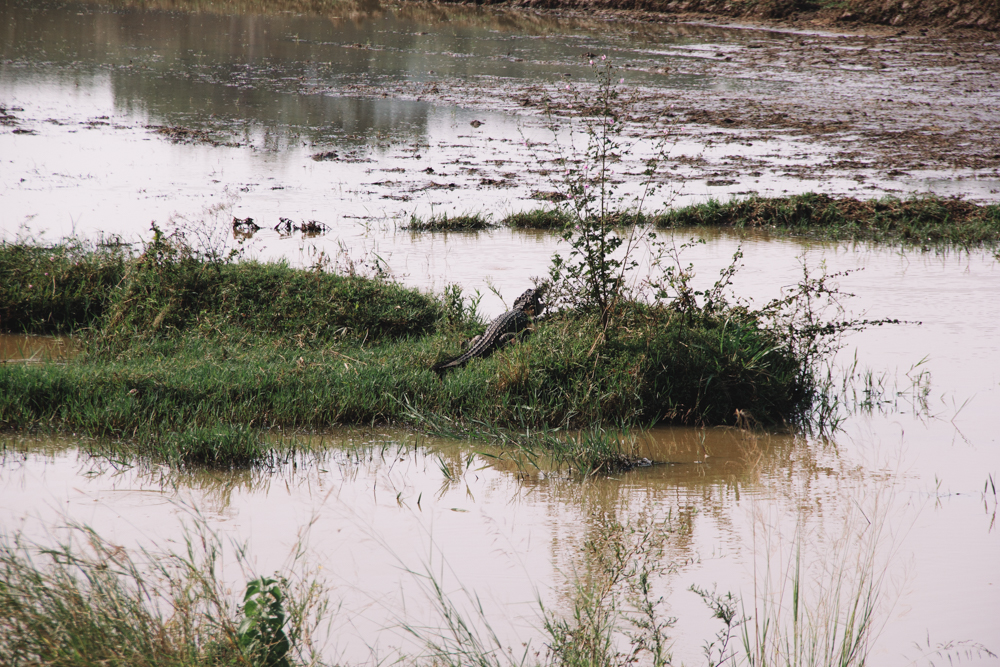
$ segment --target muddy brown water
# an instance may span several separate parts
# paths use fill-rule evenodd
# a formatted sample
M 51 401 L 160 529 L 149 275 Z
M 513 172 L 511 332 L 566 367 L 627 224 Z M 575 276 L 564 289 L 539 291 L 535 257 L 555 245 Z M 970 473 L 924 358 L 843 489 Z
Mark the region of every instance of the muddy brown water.
M 39 336 L 8 334 L 0 334 L 0 362 L 7 363 L 44 363 L 61 362 L 73 357 L 79 352 L 79 344 L 70 337 L 61 337 Z
M 689 25 L 644 25 L 467 8 L 349 5 L 338 16 L 230 16 L 75 4 L 6 2 L 0 6 L 0 177 L 2 238 L 119 235 L 126 243 L 148 238 L 149 224 L 186 226 L 194 241 L 212 249 L 241 246 L 249 257 L 363 265 L 379 261 L 405 283 L 436 290 L 453 281 L 481 294 L 487 315 L 504 308 L 488 285 L 510 298 L 545 269 L 558 240 L 544 233 L 408 234 L 397 227 L 411 214 L 533 208 L 532 192 L 554 187 L 545 170 L 556 146 L 536 102 L 547 94 L 558 111 L 588 87 L 590 53 L 610 55 L 641 90 L 648 110 L 673 113 L 666 124 L 630 126 L 635 157 L 649 154 L 652 132 L 669 132 L 673 168 L 662 197 L 680 203 L 733 194 L 819 191 L 863 197 L 926 191 L 997 201 L 997 45 L 930 39 L 770 32 Z M 765 566 L 786 566 L 799 529 L 813 582 L 827 581 L 842 533 L 865 535 L 855 510 L 884 518 L 887 539 L 875 549 L 886 576 L 884 622 L 872 664 L 922 664 L 938 644 L 970 640 L 1000 652 L 1000 534 L 990 481 L 1000 478 L 1000 371 L 1000 270 L 991 251 L 917 252 L 686 229 L 675 237 L 707 240 L 686 255 L 708 286 L 739 246 L 745 254 L 735 291 L 760 303 L 798 281 L 802 262 L 833 271 L 864 269 L 840 278 L 851 313 L 911 321 L 848 337 L 835 366 L 873 372 L 883 386 L 876 409 L 853 411 L 833 435 L 748 435 L 726 429 L 658 429 L 640 444 L 657 465 L 587 482 L 495 462 L 469 446 L 394 432 L 330 432 L 321 451 L 279 470 L 220 474 L 118 468 L 86 456 L 86 443 L 5 435 L 0 470 L 0 526 L 47 539 L 66 520 L 84 522 L 123 545 L 176 545 L 196 510 L 221 536 L 249 543 L 255 573 L 279 569 L 306 525 L 311 565 L 320 566 L 343 610 L 334 616 L 327 658 L 361 663 L 412 645 L 397 629 L 402 620 L 439 627 L 418 576 L 429 563 L 460 602 L 465 591 L 479 595 L 491 624 L 512 647 L 538 634 L 537 599 L 564 605 L 568 576 L 584 566 L 578 551 L 606 515 L 633 522 L 646 512 L 680 527 L 667 552 L 679 569 L 659 583 L 668 613 L 676 616 L 675 662 L 702 664 L 701 645 L 718 629 L 689 585 L 735 591 L 751 601 Z M 61 360 L 66 344 L 4 335 L 0 347 L 4 360 Z M 331 230 L 318 236 L 277 233 L 279 218 L 323 221 Z M 263 229 L 249 239 L 233 239 L 231 217 L 253 217 Z M 563 147 L 581 138 L 562 120 L 556 134 Z M 225 574 L 238 596 L 244 573 L 232 567 Z M 983 655 L 969 664 L 997 664 Z

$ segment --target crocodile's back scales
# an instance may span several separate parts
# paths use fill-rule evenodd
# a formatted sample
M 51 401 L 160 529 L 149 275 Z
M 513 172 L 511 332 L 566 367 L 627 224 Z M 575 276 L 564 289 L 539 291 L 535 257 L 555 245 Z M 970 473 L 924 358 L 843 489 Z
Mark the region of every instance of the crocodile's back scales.
M 473 358 L 484 358 L 504 345 L 514 335 L 526 329 L 532 319 L 521 310 L 511 310 L 498 318 L 490 325 L 486 331 L 465 353 L 454 359 L 436 364 L 432 368 L 435 372 L 462 366 Z
M 465 353 L 448 361 L 438 363 L 430 368 L 442 375 L 447 369 L 461 367 L 473 358 L 485 358 L 503 346 L 523 331 L 529 328 L 533 317 L 539 316 L 546 306 L 540 301 L 542 288 L 528 289 L 516 299 L 512 309 L 492 322 L 482 335 L 473 339 L 471 346 Z

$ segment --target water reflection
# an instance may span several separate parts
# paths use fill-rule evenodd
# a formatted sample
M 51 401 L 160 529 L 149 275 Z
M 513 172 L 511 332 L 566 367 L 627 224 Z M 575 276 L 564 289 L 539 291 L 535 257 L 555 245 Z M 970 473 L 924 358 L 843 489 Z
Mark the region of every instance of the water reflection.
M 36 363 L 65 361 L 77 355 L 80 350 L 79 342 L 69 337 L 63 336 L 43 336 L 10 334 L 0 333 L 0 363 L 11 362 Z
M 486 448 L 391 431 L 350 430 L 318 436 L 295 435 L 299 453 L 285 465 L 268 471 L 181 471 L 155 466 L 124 467 L 89 457 L 74 439 L 3 438 L 0 447 L 0 525 L 42 532 L 68 518 L 88 524 L 118 545 L 167 544 L 181 540 L 193 506 L 212 528 L 239 542 L 249 540 L 260 572 L 276 570 L 307 527 L 310 562 L 328 572 L 343 613 L 352 619 L 350 635 L 341 633 L 338 649 L 353 662 L 367 660 L 372 643 L 396 644 L 390 628 L 402 617 L 433 624 L 435 606 L 421 597 L 423 580 L 408 573 L 431 567 L 452 591 L 458 584 L 485 600 L 487 616 L 504 641 L 515 643 L 536 635 L 539 597 L 552 609 L 566 609 L 572 595 L 571 577 L 601 564 L 589 543 L 600 544 L 616 525 L 654 527 L 666 535 L 664 562 L 673 564 L 673 573 L 655 586 L 669 600 L 663 612 L 679 616 L 676 657 L 692 663 L 699 659 L 701 643 L 718 629 L 688 585 L 747 592 L 754 553 L 788 557 L 787 549 L 800 529 L 816 535 L 833 534 L 874 493 L 911 488 L 915 481 L 906 474 L 844 458 L 841 445 L 796 435 L 751 433 L 733 429 L 661 429 L 644 434 L 640 445 L 658 464 L 584 482 L 553 470 L 518 469 Z M 988 557 L 993 534 L 970 527 L 971 514 L 943 509 L 921 518 L 923 532 L 956 520 L 974 532 L 964 542 L 979 544 L 978 561 Z M 908 645 L 916 626 L 939 627 L 934 609 L 907 608 L 906 622 L 892 624 L 895 646 Z M 966 593 L 965 604 L 980 611 L 969 630 L 982 639 L 992 598 L 970 594 L 967 577 L 947 583 Z M 921 600 L 951 595 L 928 575 L 911 583 Z M 897 527 L 914 523 L 913 509 L 905 504 L 891 515 Z
M 335 15 L 319 17 L 273 13 L 268 16 L 227 13 L 157 11 L 142 2 L 143 9 L 73 11 L 81 6 L 12 2 L 0 14 L 7 31 L 0 52 L 0 78 L 42 77 L 72 86 L 84 77 L 108 77 L 117 113 L 149 117 L 149 122 L 226 132 L 234 139 L 249 143 L 260 127 L 277 138 L 262 143 L 275 151 L 301 142 L 361 144 L 377 136 L 389 141 L 414 141 L 426 136 L 427 106 L 397 99 L 347 99 L 354 84 L 373 85 L 402 81 L 418 86 L 447 78 L 474 80 L 483 77 L 541 80 L 590 76 L 586 60 L 580 57 L 596 38 L 605 40 L 616 32 L 606 23 L 536 19 L 478 9 L 410 5 L 382 7 L 375 3 L 337 6 Z M 630 49 L 649 40 L 660 46 L 706 35 L 678 35 L 675 28 L 630 25 L 616 30 L 631 40 Z M 713 32 L 688 26 L 680 32 Z

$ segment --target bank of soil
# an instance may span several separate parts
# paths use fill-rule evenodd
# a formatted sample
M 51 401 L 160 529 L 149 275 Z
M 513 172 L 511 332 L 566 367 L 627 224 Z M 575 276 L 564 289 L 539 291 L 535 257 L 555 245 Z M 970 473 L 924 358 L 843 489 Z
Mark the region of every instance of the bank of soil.
M 818 0 L 548 0 L 476 0 L 475 4 L 490 4 L 518 7 L 585 10 L 624 10 L 648 12 L 682 20 L 728 21 L 736 19 L 742 22 L 760 22 L 783 26 L 832 28 L 840 30 L 855 30 L 869 26 L 881 26 L 889 28 L 917 28 L 942 31 L 965 30 L 996 31 L 1000 26 L 1000 3 L 996 0 Z

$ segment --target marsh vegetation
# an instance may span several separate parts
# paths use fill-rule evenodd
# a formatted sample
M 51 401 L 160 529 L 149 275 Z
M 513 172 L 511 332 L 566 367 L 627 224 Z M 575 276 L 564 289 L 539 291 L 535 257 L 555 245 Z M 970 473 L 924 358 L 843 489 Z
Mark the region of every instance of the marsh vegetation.
M 74 341 L 42 353 L 16 336 L 0 368 L 0 580 L 0 662 L 15 664 L 265 665 L 352 664 L 571 666 L 829 664 L 845 665 L 994 661 L 995 599 L 988 584 L 996 563 L 993 422 L 995 317 L 982 307 L 994 294 L 998 214 L 995 181 L 989 84 L 997 63 L 975 43 L 898 36 L 884 49 L 862 38 L 649 25 L 424 5 L 239 2 L 11 5 L 0 121 L 13 162 L 0 255 L 0 330 Z M 531 283 L 545 290 L 549 309 L 528 337 L 441 379 L 429 370 L 485 329 L 492 314 Z M 914 603 L 892 608 L 903 551 L 912 552 Z M 843 334 L 866 328 L 845 368 L 831 366 Z M 893 489 L 904 499 L 903 519 L 872 496 Z M 864 314 L 855 316 L 837 281 L 859 294 Z M 85 235 L 50 241 L 39 233 L 46 226 Z M 67 439 L 64 449 L 22 443 L 52 436 Z M 858 98 L 895 93 L 857 114 Z M 949 106 L 952 79 L 968 92 Z M 934 68 L 934 84 L 918 82 L 921 67 Z M 265 60 L 243 50 L 251 42 L 268 50 Z M 616 54 L 621 71 L 594 54 Z M 94 178 L 106 156 L 110 176 Z

